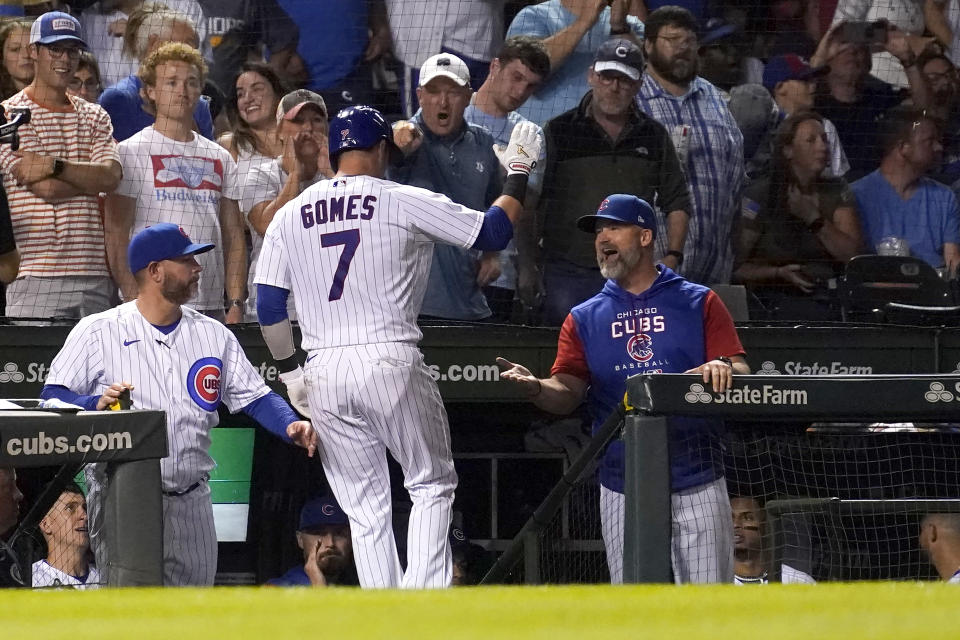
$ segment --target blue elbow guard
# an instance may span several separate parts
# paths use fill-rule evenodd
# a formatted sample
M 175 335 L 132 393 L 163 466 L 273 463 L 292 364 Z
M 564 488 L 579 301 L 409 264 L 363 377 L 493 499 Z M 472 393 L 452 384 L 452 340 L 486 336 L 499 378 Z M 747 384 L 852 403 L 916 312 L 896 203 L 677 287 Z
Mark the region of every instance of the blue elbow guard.
M 505 249 L 513 235 L 513 226 L 505 211 L 498 206 L 491 206 L 485 213 L 482 226 L 472 248 L 483 251 L 499 251 Z
M 267 326 L 275 324 L 288 318 L 287 305 L 287 299 L 289 295 L 289 291 L 283 288 L 262 284 L 257 284 L 257 300 L 256 304 L 258 320 L 260 325 Z

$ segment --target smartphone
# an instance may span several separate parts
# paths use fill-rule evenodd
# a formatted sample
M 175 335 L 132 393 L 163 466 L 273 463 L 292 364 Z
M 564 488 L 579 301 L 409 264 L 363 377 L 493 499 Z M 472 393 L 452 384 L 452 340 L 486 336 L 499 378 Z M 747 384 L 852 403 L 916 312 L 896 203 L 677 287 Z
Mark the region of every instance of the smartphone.
M 869 22 L 845 22 L 842 27 L 842 32 L 843 40 L 851 44 L 866 45 L 881 45 L 885 44 L 887 39 L 888 23 L 884 20 L 880 20 Z

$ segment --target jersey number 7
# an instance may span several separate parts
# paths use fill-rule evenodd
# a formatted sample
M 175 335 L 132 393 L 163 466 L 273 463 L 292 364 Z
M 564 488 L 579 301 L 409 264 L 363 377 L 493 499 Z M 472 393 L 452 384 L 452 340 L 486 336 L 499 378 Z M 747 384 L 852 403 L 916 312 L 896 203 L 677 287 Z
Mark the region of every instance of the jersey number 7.
M 344 248 L 341 254 L 329 293 L 328 300 L 333 301 L 340 299 L 343 293 L 345 281 L 349 271 L 352 260 L 360 243 L 360 231 L 355 229 L 321 234 L 321 246 L 325 248 L 342 245 Z

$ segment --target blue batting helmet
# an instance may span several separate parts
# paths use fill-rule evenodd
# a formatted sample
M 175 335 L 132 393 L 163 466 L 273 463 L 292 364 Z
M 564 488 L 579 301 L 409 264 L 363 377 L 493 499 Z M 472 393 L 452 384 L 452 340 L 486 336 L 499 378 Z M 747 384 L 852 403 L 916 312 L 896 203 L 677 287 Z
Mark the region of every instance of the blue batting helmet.
M 374 146 L 381 140 L 386 140 L 392 154 L 399 151 L 393 143 L 393 134 L 391 126 L 377 109 L 364 105 L 343 108 L 329 124 L 329 155 L 333 168 L 337 169 L 337 156 L 344 151 L 368 149 Z

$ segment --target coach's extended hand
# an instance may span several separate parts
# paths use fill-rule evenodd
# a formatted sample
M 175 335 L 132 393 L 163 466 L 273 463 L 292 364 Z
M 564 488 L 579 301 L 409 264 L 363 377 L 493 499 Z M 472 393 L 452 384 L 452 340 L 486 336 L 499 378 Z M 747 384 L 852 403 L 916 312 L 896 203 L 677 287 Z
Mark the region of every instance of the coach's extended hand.
M 309 421 L 296 421 L 289 424 L 286 429 L 287 436 L 291 438 L 296 445 L 306 449 L 308 453 L 308 457 L 313 457 L 317 448 L 317 437 L 316 432 Z

